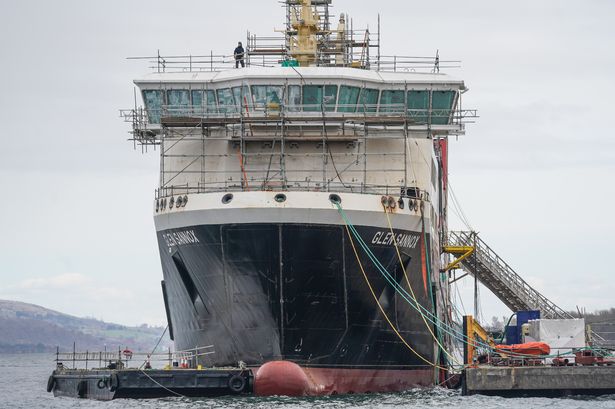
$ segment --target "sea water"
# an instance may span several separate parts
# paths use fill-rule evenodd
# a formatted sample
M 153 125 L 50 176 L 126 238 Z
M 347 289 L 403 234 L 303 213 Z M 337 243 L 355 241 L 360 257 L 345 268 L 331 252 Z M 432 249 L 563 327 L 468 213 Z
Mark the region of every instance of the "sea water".
M 0 355 L 0 408 L 39 409 L 54 408 L 94 408 L 117 409 L 142 408 L 171 408 L 175 409 L 194 408 L 248 408 L 274 408 L 295 409 L 316 408 L 320 409 L 339 408 L 450 408 L 485 409 L 491 408 L 520 409 L 546 408 L 559 409 L 615 409 L 615 396 L 593 397 L 573 397 L 558 399 L 536 398 L 507 398 L 478 396 L 462 397 L 459 392 L 442 389 L 418 389 L 402 393 L 388 394 L 354 395 L 311 398 L 295 398 L 279 397 L 265 398 L 243 397 L 205 398 L 197 399 L 173 398 L 142 400 L 117 400 L 109 402 L 103 402 L 70 398 L 54 398 L 52 394 L 46 392 L 47 380 L 54 367 L 53 354 Z

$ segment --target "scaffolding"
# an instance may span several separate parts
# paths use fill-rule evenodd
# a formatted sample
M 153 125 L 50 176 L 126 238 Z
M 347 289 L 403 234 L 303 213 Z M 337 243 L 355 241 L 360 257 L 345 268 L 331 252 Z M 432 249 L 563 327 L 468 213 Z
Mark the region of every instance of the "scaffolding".
M 256 107 L 246 103 L 239 109 L 225 109 L 212 112 L 201 108 L 181 108 L 165 106 L 160 114 L 160 124 L 155 128 L 149 123 L 146 110 L 139 108 L 122 112 L 125 119 L 133 124 L 132 138 L 135 143 L 147 146 L 155 145 L 161 152 L 160 188 L 157 192 L 157 198 L 196 193 L 262 190 L 275 190 L 326 191 L 397 195 L 428 200 L 425 184 L 413 179 L 409 170 L 409 161 L 424 162 L 418 158 L 409 158 L 409 140 L 416 137 L 431 144 L 432 138 L 464 133 L 465 122 L 476 116 L 476 111 L 444 110 L 412 110 L 403 105 L 381 106 L 378 112 L 375 106 L 355 105 L 347 108 L 348 112 L 329 111 L 324 103 L 317 111 L 313 106 L 280 105 Z M 428 117 L 430 122 L 443 115 L 447 119 L 444 125 L 423 124 L 416 121 L 417 116 Z
M 460 68 L 461 61 L 441 59 L 438 51 L 432 56 L 402 56 L 381 54 L 381 23 L 379 15 L 375 32 L 368 28 L 360 29 L 355 28 L 353 19 L 344 13 L 337 16 L 331 13 L 332 0 L 284 0 L 282 3 L 286 13 L 284 29 L 278 31 L 278 35 L 270 36 L 260 36 L 247 31 L 245 62 L 247 67 L 306 66 L 331 67 L 348 67 L 369 70 L 401 72 L 430 72 L 437 73 L 442 69 Z M 139 57 L 128 57 L 132 60 L 147 60 L 150 64 L 150 69 L 158 73 L 173 72 L 188 72 L 219 71 L 233 68 L 236 62 L 234 55 L 215 53 L 192 55 L 161 55 L 159 50 L 155 56 Z M 333 29 L 331 21 L 337 17 L 337 26 Z

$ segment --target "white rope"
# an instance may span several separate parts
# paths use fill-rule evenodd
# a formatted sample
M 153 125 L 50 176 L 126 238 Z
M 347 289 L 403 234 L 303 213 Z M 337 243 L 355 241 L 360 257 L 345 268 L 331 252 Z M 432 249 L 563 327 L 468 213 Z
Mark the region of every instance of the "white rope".
M 180 394 L 170 389 L 159 383 L 150 376 L 144 371 L 140 369 L 139 369 L 144 375 L 156 384 L 162 388 L 175 395 L 179 397 L 186 398 L 187 398 L 187 396 Z

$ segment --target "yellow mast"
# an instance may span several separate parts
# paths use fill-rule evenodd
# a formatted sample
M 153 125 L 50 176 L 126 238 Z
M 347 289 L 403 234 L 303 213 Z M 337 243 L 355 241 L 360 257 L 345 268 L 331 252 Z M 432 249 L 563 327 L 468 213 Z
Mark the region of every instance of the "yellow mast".
M 319 17 L 316 13 L 312 6 L 311 0 L 301 0 L 301 8 L 300 17 L 292 16 L 292 26 L 297 32 L 296 38 L 291 40 L 291 46 L 290 55 L 295 58 L 300 66 L 305 67 L 315 64 L 317 56 L 317 42 L 316 37 L 318 30 Z

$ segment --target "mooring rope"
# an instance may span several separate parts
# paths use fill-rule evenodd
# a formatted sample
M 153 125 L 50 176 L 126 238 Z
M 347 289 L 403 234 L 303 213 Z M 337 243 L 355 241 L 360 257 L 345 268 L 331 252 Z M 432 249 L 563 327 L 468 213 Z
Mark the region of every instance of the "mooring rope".
M 418 305 L 419 303 L 409 279 L 406 269 L 403 262 L 397 241 L 396 237 L 393 230 L 392 225 L 390 218 L 389 213 L 383 203 L 383 208 L 385 213 L 389 229 L 393 237 L 393 242 L 398 258 L 399 262 L 405 278 L 407 284 L 410 290 L 412 297 L 413 301 Z M 463 365 L 462 363 L 458 362 L 454 356 L 444 347 L 438 338 L 434 333 L 431 327 L 428 323 L 424 315 L 420 314 L 421 317 L 425 325 L 432 337 L 436 342 L 443 352 L 450 357 L 452 361 L 458 365 Z M 427 251 L 427 247 L 425 247 L 425 251 Z
M 500 352 L 513 357 L 538 359 L 549 358 L 574 354 L 571 352 L 564 354 L 538 355 L 530 355 L 507 351 L 501 351 L 486 343 L 470 338 L 442 321 L 419 303 L 417 302 L 419 309 L 412 300 L 412 296 L 401 286 L 394 280 L 392 276 L 375 256 L 358 233 L 346 215 L 339 203 L 334 203 L 343 219 L 347 229 L 351 231 L 364 251 L 384 277 L 410 306 L 418 312 L 427 316 L 427 320 L 431 322 L 443 331 L 452 336 L 457 340 L 468 345 L 485 349 L 492 352 Z
M 153 382 L 162 388 L 175 395 L 179 397 L 186 398 L 188 397 L 172 390 L 166 387 L 155 380 L 144 371 L 140 369 L 139 369 L 143 374 Z
M 447 370 L 447 368 L 442 367 L 431 361 L 426 358 L 418 352 L 411 346 L 409 344 L 400 333 L 391 321 L 386 313 L 374 291 L 373 287 L 370 282 L 364 269 L 362 264 L 351 233 L 347 224 L 345 226 L 352 248 L 361 271 L 372 295 L 380 311 L 391 328 L 406 347 L 413 353 L 421 360 L 431 366 L 438 369 Z

